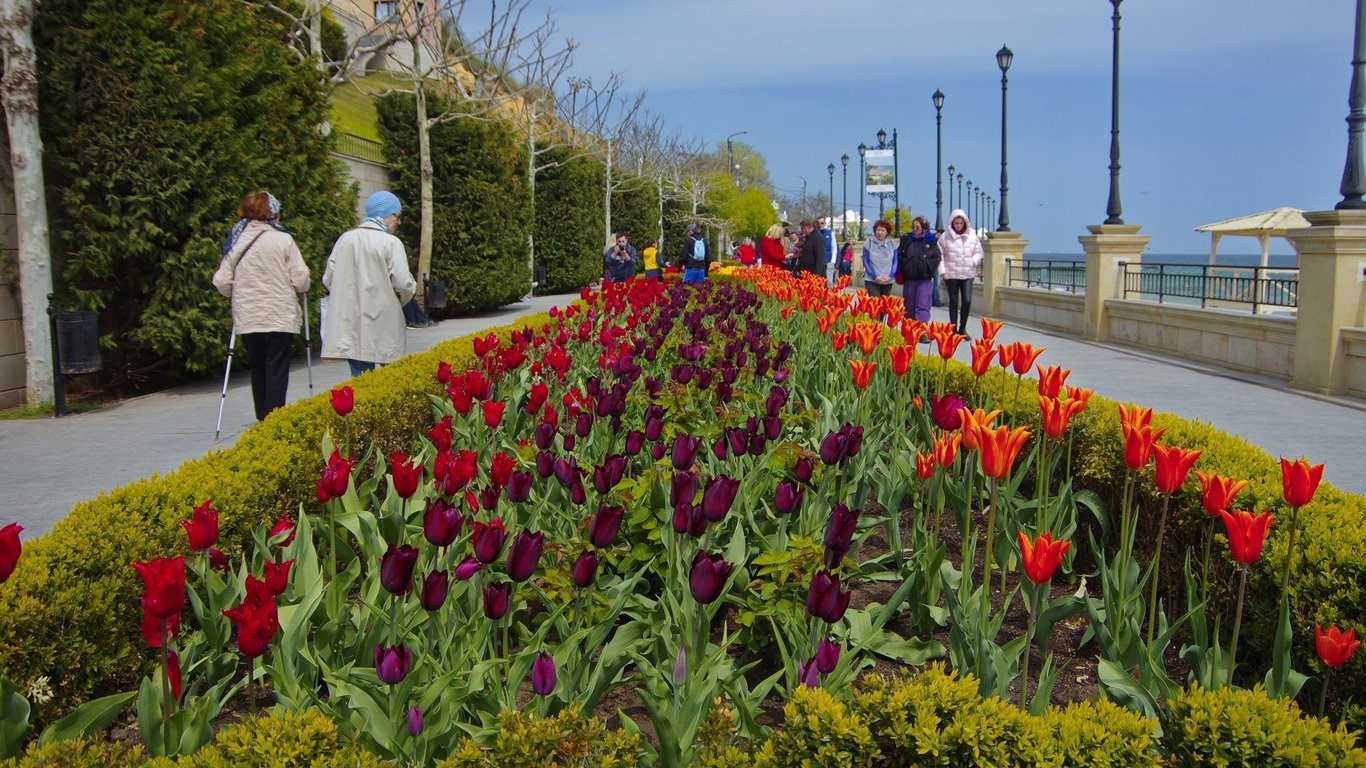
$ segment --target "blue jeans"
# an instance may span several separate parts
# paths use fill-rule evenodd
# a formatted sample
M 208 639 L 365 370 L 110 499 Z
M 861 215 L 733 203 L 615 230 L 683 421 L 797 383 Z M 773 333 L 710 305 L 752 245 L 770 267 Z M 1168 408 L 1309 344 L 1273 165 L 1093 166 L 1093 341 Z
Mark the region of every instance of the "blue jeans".
M 660 279 L 662 276 L 662 269 L 648 269 L 643 273 L 647 279 Z
M 352 359 L 347 360 L 349 365 L 351 376 L 356 377 L 365 372 L 373 370 L 377 367 L 377 363 Z
M 683 283 L 688 284 L 698 284 L 704 281 L 706 274 L 706 269 L 700 268 L 685 268 L 683 275 Z

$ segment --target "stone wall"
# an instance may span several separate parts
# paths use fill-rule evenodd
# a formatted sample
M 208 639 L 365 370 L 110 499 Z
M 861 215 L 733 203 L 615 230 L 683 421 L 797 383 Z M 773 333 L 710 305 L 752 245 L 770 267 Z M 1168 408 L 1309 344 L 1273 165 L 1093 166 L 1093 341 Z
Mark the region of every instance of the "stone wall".
M 1366 399 L 1366 328 L 1357 328 L 1353 329 L 1344 329 L 1342 333 L 1342 342 L 1344 347 L 1348 395 Z
M 0 408 L 9 408 L 23 404 L 26 399 L 26 377 L 25 354 L 18 288 L 16 219 L 12 180 L 9 170 L 8 152 L 0 152 Z M 0 131 L 0 147 L 7 147 L 7 141 Z
M 357 222 L 364 218 L 364 202 L 369 195 L 377 191 L 391 189 L 391 184 L 388 167 L 379 163 L 339 153 L 333 155 L 345 164 L 352 178 L 358 184 Z

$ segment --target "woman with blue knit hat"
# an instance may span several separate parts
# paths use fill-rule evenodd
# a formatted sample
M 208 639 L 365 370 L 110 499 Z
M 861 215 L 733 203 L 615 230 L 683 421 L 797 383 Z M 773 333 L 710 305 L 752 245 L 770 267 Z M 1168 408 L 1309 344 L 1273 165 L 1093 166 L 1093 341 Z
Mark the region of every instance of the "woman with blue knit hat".
M 225 296 L 230 298 L 235 329 L 248 353 L 255 413 L 258 421 L 285 403 L 293 338 L 300 328 L 301 312 L 296 294 L 306 293 L 309 287 L 310 273 L 293 238 L 278 224 L 281 208 L 279 201 L 268 192 L 260 190 L 246 194 L 239 208 L 239 220 L 223 244 L 220 266 L 213 277 L 213 284 Z
M 323 284 L 329 291 L 329 305 L 322 329 L 322 354 L 324 358 L 347 359 L 353 376 L 401 358 L 406 352 L 406 325 L 402 307 L 415 293 L 416 285 L 410 271 L 404 246 L 393 233 L 401 218 L 401 202 L 392 192 L 381 191 L 368 196 L 365 206 L 366 217 L 359 226 L 342 234 L 334 245 L 323 274 Z

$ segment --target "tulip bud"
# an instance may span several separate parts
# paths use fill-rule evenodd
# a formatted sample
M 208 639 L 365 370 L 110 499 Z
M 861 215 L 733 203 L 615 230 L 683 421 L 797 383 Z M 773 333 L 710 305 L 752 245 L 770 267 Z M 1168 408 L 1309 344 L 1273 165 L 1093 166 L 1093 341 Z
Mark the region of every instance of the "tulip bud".
M 523 530 L 518 532 L 514 538 L 507 557 L 506 570 L 509 577 L 514 581 L 519 583 L 528 579 L 534 572 L 539 562 L 542 553 L 544 541 L 544 533 Z
M 467 581 L 471 578 L 482 568 L 482 564 L 472 555 L 470 555 L 456 567 L 454 574 L 457 579 L 463 581 Z
M 390 545 L 382 558 L 380 576 L 382 586 L 393 595 L 404 595 L 411 589 L 413 573 L 418 556 L 417 550 L 412 546 L 405 544 L 401 546 Z
M 583 550 L 571 566 L 571 579 L 578 588 L 587 588 L 595 581 L 599 560 L 591 550 Z
M 425 579 L 419 597 L 421 607 L 428 611 L 434 611 L 440 609 L 447 597 L 449 588 L 449 574 L 443 570 L 437 570 L 428 574 Z
M 675 664 L 673 668 L 672 677 L 675 686 L 681 686 L 686 680 L 686 653 L 685 646 L 680 644 L 676 657 Z
M 392 647 L 376 646 L 374 657 L 376 673 L 381 682 L 391 685 L 396 685 L 402 681 L 411 669 L 412 653 L 404 644 Z
M 421 708 L 414 706 L 408 710 L 407 717 L 407 731 L 410 736 L 414 738 L 420 735 L 423 729 L 423 714 Z
M 483 598 L 483 610 L 487 618 L 495 621 L 501 619 L 508 611 L 511 593 L 511 587 L 504 583 L 487 584 L 482 590 Z
M 820 644 L 815 657 L 816 667 L 821 674 L 830 674 L 837 665 L 841 651 L 840 645 L 826 638 Z
M 600 505 L 597 513 L 589 521 L 589 540 L 592 545 L 600 549 L 605 549 L 611 546 L 618 533 L 624 514 L 624 507 Z

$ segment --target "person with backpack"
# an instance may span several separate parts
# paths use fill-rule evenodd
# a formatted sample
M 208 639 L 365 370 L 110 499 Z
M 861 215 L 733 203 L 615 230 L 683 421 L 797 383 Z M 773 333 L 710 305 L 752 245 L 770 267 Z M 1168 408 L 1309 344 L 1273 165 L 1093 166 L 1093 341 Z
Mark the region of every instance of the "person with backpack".
M 697 284 L 703 282 L 706 276 L 708 261 L 707 245 L 696 224 L 690 222 L 685 229 L 685 235 L 680 254 L 680 263 L 683 268 L 683 283 L 688 284 Z
M 899 274 L 907 316 L 925 323 L 929 322 L 934 280 L 937 274 L 941 258 L 937 239 L 924 217 L 916 216 L 912 223 L 911 232 L 902 236 L 898 251 Z

